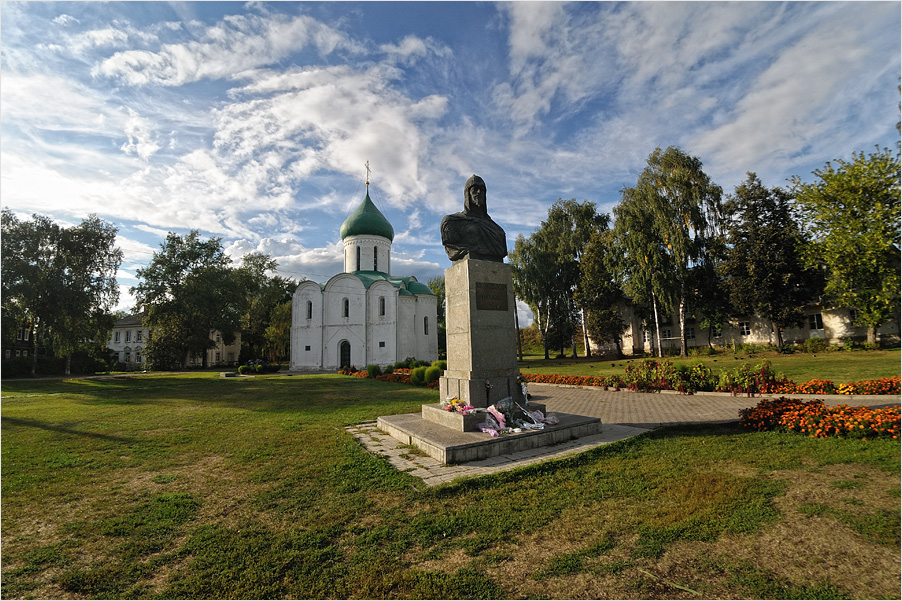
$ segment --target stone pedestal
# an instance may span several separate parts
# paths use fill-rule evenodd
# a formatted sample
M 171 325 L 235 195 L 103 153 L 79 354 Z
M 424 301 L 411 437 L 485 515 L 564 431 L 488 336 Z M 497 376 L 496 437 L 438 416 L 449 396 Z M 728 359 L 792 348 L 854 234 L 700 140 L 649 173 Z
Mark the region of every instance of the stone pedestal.
M 447 357 L 447 369 L 439 382 L 440 399 L 455 397 L 476 407 L 484 408 L 506 397 L 511 397 L 519 403 L 524 401 L 517 379 L 519 372 L 516 361 L 515 301 L 510 265 L 502 263 L 464 258 L 445 270 Z M 491 388 L 486 388 L 486 380 L 491 384 Z

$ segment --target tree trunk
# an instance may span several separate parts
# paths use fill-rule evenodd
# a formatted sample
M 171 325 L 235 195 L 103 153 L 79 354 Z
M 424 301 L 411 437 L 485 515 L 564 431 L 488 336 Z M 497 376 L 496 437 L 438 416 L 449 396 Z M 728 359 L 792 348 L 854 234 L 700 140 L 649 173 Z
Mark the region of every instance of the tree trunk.
M 867 340 L 868 344 L 875 345 L 877 344 L 877 326 L 869 325 L 867 329 Z
M 517 341 L 518 353 L 519 361 L 523 361 L 522 341 L 517 308 L 516 307 L 516 299 L 514 304 L 515 322 L 515 326 L 517 334 Z
M 583 332 L 584 333 L 585 351 L 585 356 L 588 358 L 592 356 L 591 353 L 590 343 L 586 320 L 585 310 L 582 308 L 581 312 Z
M 782 349 L 783 345 L 782 337 L 779 326 L 772 319 L 772 329 L 773 331 L 777 349 Z
M 68 376 L 69 375 L 71 375 L 71 363 L 72 353 L 70 352 L 66 354 L 65 369 L 64 374 Z
M 661 358 L 663 357 L 663 353 L 661 344 L 661 340 L 660 325 L 657 305 L 656 300 L 656 295 L 653 294 L 653 307 L 655 319 L 656 335 L 658 357 Z
M 38 325 L 32 325 L 31 331 L 32 349 L 31 347 L 32 356 L 31 375 L 32 377 L 36 376 L 37 356 Z
M 685 327 L 685 297 L 681 296 L 679 304 L 679 316 L 680 338 L 680 357 L 683 358 L 687 356 L 687 347 Z

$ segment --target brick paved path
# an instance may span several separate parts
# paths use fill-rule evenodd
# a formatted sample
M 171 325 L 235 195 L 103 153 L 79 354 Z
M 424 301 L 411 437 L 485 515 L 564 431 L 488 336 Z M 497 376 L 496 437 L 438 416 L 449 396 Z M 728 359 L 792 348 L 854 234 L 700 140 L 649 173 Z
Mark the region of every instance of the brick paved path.
M 667 393 L 643 393 L 606 391 L 596 388 L 530 383 L 528 387 L 531 400 L 545 404 L 547 412 L 569 413 L 601 418 L 602 434 L 574 440 L 566 443 L 459 465 L 445 465 L 430 457 L 424 456 L 378 429 L 374 421 L 345 428 L 368 450 L 387 459 L 397 469 L 422 479 L 428 487 L 463 478 L 476 477 L 535 463 L 563 457 L 646 432 L 658 426 L 685 423 L 721 422 L 738 421 L 740 409 L 754 406 L 761 399 L 710 393 L 687 395 Z M 791 395 L 795 398 L 822 398 L 829 405 L 843 404 L 877 406 L 900 403 L 900 396 Z

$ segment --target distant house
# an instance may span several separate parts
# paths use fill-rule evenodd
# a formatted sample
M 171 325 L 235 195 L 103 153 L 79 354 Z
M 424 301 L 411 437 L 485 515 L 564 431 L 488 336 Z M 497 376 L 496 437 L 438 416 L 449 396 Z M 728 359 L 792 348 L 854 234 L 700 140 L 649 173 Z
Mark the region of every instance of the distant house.
M 127 370 L 135 370 L 144 369 L 146 358 L 145 351 L 150 332 L 143 324 L 143 314 L 133 314 L 117 321 L 114 326 L 107 346 L 112 356 L 114 354 L 119 362 L 125 364 Z M 235 341 L 229 345 L 225 344 L 219 331 L 211 331 L 211 339 L 215 342 L 215 346 L 207 350 L 206 365 L 211 367 L 218 366 L 231 366 L 237 363 L 241 345 L 240 334 L 236 336 Z M 191 367 L 196 367 L 204 364 L 202 355 L 187 357 L 186 366 Z
M 808 338 L 822 338 L 829 344 L 839 344 L 848 339 L 857 342 L 866 340 L 868 328 L 853 326 L 854 314 L 851 310 L 818 303 L 808 306 L 803 326 L 786 328 L 781 333 L 784 344 L 802 343 Z M 695 318 L 689 318 L 686 323 L 688 348 L 707 346 L 730 346 L 744 344 L 764 345 L 776 343 L 770 321 L 754 315 L 739 315 L 733 317 L 709 335 L 708 329 L 700 326 Z M 625 355 L 657 354 L 655 322 L 644 322 L 629 308 L 621 311 L 626 328 L 621 338 L 621 348 Z M 660 315 L 660 323 L 662 346 L 665 352 L 680 350 L 680 326 L 676 316 Z M 896 321 L 889 321 L 878 329 L 878 341 L 882 346 L 898 345 L 900 341 L 900 324 Z M 602 345 L 602 349 L 613 350 L 606 345 Z
M 9 359 L 16 357 L 31 357 L 35 352 L 35 346 L 32 337 L 32 332 L 30 328 L 21 327 L 16 330 L 16 335 L 15 340 L 10 343 L 4 344 L 3 349 L 3 359 Z

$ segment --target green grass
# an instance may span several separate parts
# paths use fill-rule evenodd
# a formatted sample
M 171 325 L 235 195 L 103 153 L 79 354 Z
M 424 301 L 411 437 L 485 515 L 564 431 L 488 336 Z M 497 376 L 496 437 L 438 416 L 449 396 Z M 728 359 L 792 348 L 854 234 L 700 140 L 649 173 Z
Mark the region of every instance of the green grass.
M 224 380 L 213 374 L 196 374 L 4 383 L 2 395 L 2 593 L 4 597 L 207 598 L 557 598 L 579 596 L 682 598 L 694 590 L 706 597 L 877 597 L 898 595 L 899 446 L 891 441 L 815 440 L 789 434 L 743 432 L 733 424 L 662 429 L 572 457 L 431 489 L 363 449 L 343 427 L 387 414 L 418 411 L 422 403 L 438 401 L 436 391 L 340 376 L 273 376 Z M 837 544 L 832 564 L 815 561 L 825 550 L 794 538 L 799 518 Z M 877 562 L 866 584 L 833 569 L 842 563 Z M 791 538 L 775 542 L 793 554 L 791 560 L 771 558 L 755 549 L 779 534 Z M 788 569 L 794 562 L 812 566 L 804 577 Z M 730 561 L 709 561 L 720 553 Z
M 716 355 L 683 358 L 667 357 L 672 363 L 689 365 L 699 362 L 704 363 L 716 373 L 720 370 L 731 370 L 746 363 L 754 366 L 767 359 L 776 373 L 784 373 L 786 377 L 799 384 L 816 378 L 830 380 L 837 384 L 900 375 L 900 349 L 871 351 L 832 351 L 815 354 L 798 353 L 785 355 L 776 353 L 737 354 L 722 352 Z M 545 359 L 539 356 L 526 356 L 518 365 L 523 373 L 535 373 L 565 375 L 604 376 L 623 374 L 628 362 L 642 361 L 640 357 L 615 360 L 606 360 L 596 357 L 589 358 Z

